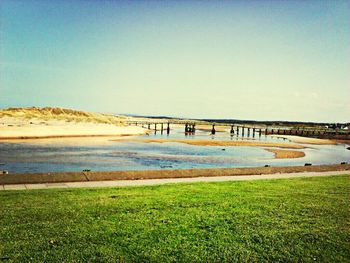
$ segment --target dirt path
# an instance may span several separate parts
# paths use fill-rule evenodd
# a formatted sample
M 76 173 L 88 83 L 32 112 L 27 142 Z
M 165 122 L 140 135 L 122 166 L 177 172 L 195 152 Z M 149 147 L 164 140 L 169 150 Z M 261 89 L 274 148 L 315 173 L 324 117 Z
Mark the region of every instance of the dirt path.
M 277 167 L 263 167 L 241 168 L 224 168 L 202 169 L 189 169 L 167 170 L 144 170 L 114 171 L 68 172 L 43 173 L 31 174 L 0 174 L 0 185 L 16 184 L 55 183 L 75 182 L 94 181 L 134 180 L 155 179 L 183 178 L 204 177 L 233 176 L 237 176 L 263 174 L 314 172 L 343 171 L 350 171 L 350 164 L 335 164 L 333 165 L 294 166 Z
M 342 175 L 350 175 L 350 171 L 332 171 L 328 172 L 310 172 L 294 173 L 272 174 L 259 175 L 233 176 L 204 177 L 186 178 L 153 179 L 139 180 L 122 180 L 110 181 L 78 182 L 56 183 L 32 184 L 22 184 L 4 185 L 0 185 L 0 190 L 20 190 L 41 189 L 64 188 L 81 188 L 104 187 L 116 187 L 139 186 L 160 185 L 174 183 L 185 183 L 208 182 L 240 181 L 256 180 L 277 179 L 286 179 L 290 178 L 311 177 L 333 176 Z

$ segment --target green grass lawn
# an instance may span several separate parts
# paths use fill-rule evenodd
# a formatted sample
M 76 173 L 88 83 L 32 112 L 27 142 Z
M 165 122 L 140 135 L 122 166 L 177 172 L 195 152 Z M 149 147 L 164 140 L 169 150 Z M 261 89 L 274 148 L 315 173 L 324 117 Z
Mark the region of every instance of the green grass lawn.
M 36 261 L 43 262 L 83 261 L 102 262 L 221 262 L 225 261 L 254 262 L 350 262 L 349 203 L 350 184 L 348 176 L 332 176 L 334 177 L 304 178 L 284 180 L 271 180 L 244 182 L 201 183 L 139 187 L 91 189 L 63 189 L 16 191 L 0 191 L 0 261 L 9 262 L 13 261 L 20 262 Z

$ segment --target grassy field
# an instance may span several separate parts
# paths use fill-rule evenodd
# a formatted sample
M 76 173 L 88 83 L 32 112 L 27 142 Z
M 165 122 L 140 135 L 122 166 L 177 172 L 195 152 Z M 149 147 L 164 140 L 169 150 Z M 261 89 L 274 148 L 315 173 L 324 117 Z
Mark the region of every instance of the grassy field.
M 130 188 L 78 189 L 62 189 L 19 191 L 0 191 L 0 261 L 9 262 L 13 261 L 20 262 L 36 261 L 43 262 L 64 262 L 81 261 L 104 262 L 221 262 L 225 261 L 254 262 L 350 262 L 349 240 L 349 202 L 350 184 L 348 176 L 329 177 L 242 182 L 204 183 L 170 185 Z

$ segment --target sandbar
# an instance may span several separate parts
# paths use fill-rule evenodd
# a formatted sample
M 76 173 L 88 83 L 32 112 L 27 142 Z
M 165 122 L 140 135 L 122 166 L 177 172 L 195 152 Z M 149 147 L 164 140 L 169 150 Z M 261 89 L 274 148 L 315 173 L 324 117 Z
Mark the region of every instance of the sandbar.
M 297 143 L 307 144 L 322 145 L 333 145 L 337 144 L 337 142 L 333 140 L 325 139 L 314 138 L 297 136 L 291 135 L 270 135 L 268 136 L 275 137 L 284 138 L 292 142 Z
M 166 143 L 171 142 L 189 144 L 187 145 L 202 146 L 239 146 L 262 147 L 276 147 L 281 148 L 298 149 L 302 149 L 306 147 L 297 144 L 289 143 L 283 143 L 252 141 L 226 141 L 204 140 L 197 140 L 175 139 L 124 139 L 126 140 L 122 140 L 123 141 L 132 142 L 155 143 Z M 121 141 L 121 140 L 114 140 L 117 141 Z
M 274 153 L 276 159 L 281 159 L 296 158 L 300 158 L 305 156 L 305 153 L 300 151 L 285 150 L 275 149 L 264 149 L 270 152 Z

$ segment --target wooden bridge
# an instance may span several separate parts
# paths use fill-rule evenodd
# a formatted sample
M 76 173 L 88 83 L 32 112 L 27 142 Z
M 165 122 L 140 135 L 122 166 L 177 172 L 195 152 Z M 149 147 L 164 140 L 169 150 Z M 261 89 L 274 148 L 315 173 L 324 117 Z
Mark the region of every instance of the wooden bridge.
M 178 126 L 180 125 L 184 125 L 184 130 L 185 134 L 194 134 L 196 131 L 196 127 L 201 126 L 206 126 L 211 125 L 210 134 L 215 135 L 217 131 L 216 126 L 218 125 L 214 123 L 213 124 L 198 122 L 200 123 L 192 122 L 144 122 L 130 121 L 126 124 L 131 125 L 140 126 L 147 129 L 155 132 L 160 131 L 162 135 L 165 132 L 170 135 L 171 126 L 174 125 Z M 232 125 L 226 124 L 219 124 L 221 126 L 226 126 L 231 127 L 230 130 L 231 135 L 235 134 L 250 137 L 251 134 L 254 137 L 257 133 L 260 137 L 263 134 L 267 134 L 267 129 L 260 127 L 254 127 L 238 125 L 230 124 Z
M 212 128 L 208 131 L 214 136 L 218 131 L 217 126 L 226 126 L 229 130 L 231 135 L 240 135 L 243 137 L 252 137 L 265 135 L 292 135 L 308 137 L 323 138 L 329 138 L 350 139 L 350 133 L 342 131 L 332 131 L 324 129 L 311 128 L 307 128 L 277 127 L 260 126 L 246 125 L 242 125 L 222 123 L 210 123 L 190 121 L 161 122 L 160 122 L 138 121 L 128 121 L 127 125 L 132 126 L 130 125 L 140 126 L 151 131 L 154 131 L 155 133 L 160 132 L 161 134 L 165 133 L 169 135 L 173 125 L 178 127 L 183 125 L 185 134 L 195 134 L 197 127 L 204 126 L 209 126 Z

